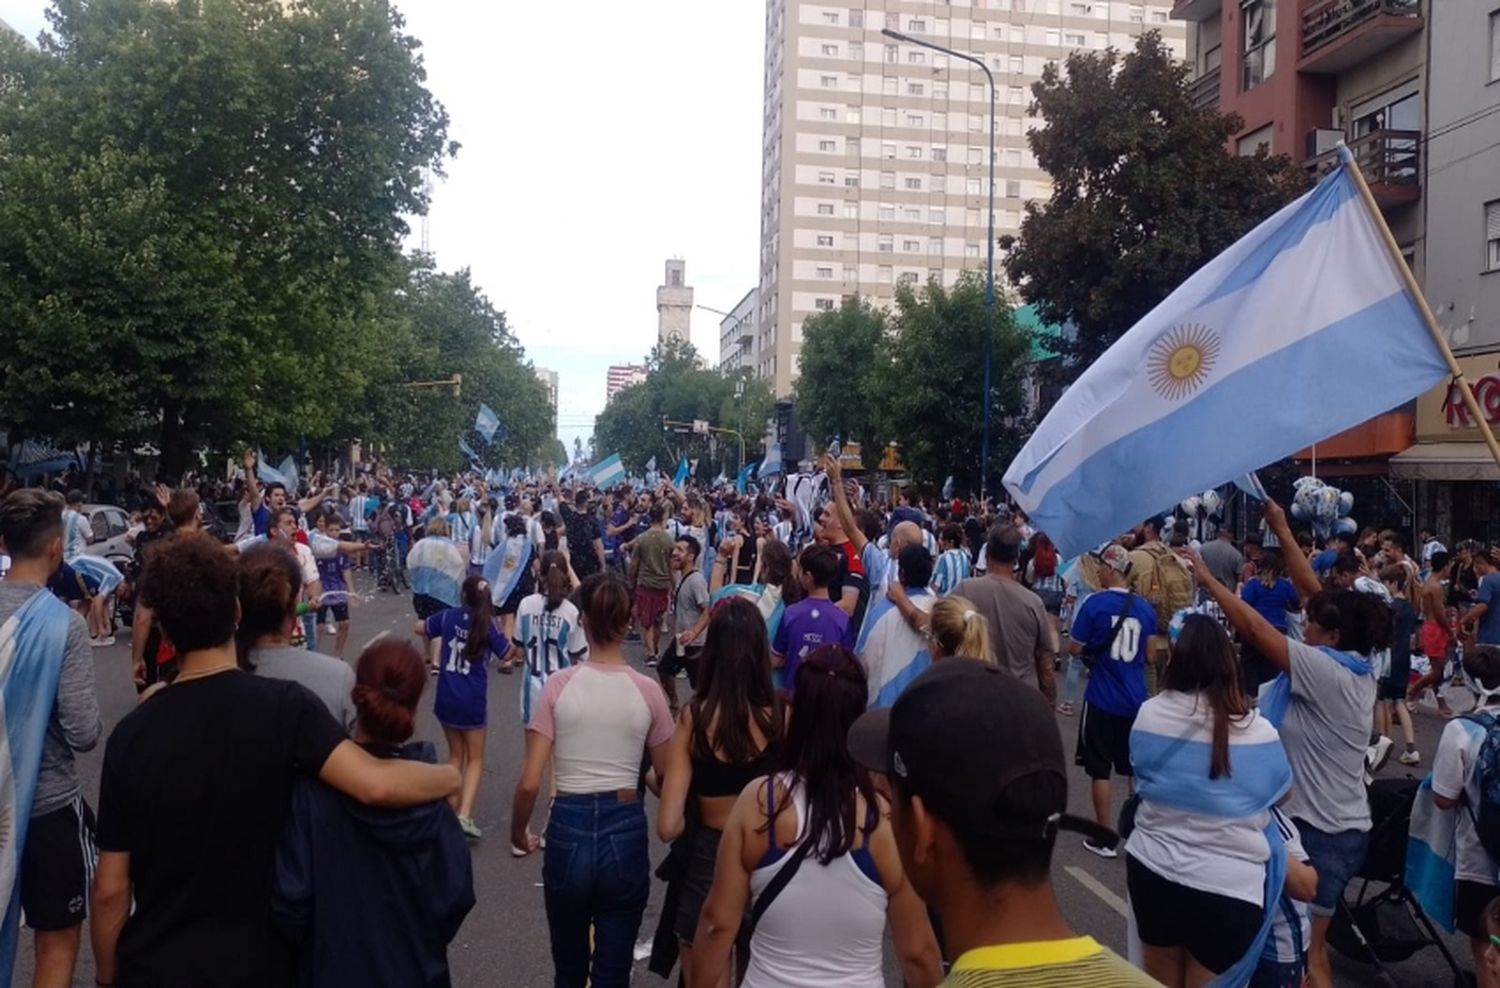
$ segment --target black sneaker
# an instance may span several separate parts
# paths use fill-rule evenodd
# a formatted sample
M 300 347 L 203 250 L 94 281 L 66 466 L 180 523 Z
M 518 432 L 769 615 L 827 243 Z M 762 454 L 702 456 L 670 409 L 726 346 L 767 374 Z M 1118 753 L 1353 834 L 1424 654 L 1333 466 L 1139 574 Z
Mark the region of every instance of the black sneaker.
M 1118 853 L 1117 849 L 1103 844 L 1098 843 L 1086 837 L 1083 841 L 1083 845 L 1085 849 L 1098 856 L 1105 859 L 1112 860 L 1118 858 Z
M 658 660 L 653 656 L 648 656 L 645 660 L 645 666 L 648 668 L 655 668 L 658 664 Z

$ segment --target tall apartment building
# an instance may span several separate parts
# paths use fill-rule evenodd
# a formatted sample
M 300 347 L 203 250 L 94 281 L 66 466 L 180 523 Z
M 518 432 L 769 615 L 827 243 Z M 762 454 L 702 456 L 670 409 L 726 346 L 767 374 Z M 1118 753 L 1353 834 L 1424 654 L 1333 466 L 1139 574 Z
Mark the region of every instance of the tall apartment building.
M 553 432 L 557 432 L 558 416 L 558 401 L 559 375 L 556 371 L 541 367 L 534 367 L 535 375 L 544 386 L 547 400 L 552 410 Z
M 758 288 L 751 288 L 719 323 L 719 358 L 717 368 L 720 374 L 726 376 L 736 375 L 747 369 L 753 373 L 757 365 L 756 352 L 756 318 L 758 314 Z
M 1170 19 L 1172 0 L 868 0 L 859 4 L 768 0 L 765 43 L 760 273 L 756 349 L 757 375 L 772 380 L 777 396 L 789 395 L 797 374 L 802 324 L 810 314 L 835 308 L 843 296 L 857 294 L 888 303 L 898 283 L 953 282 L 962 270 L 985 267 L 989 189 L 988 149 L 991 97 L 984 73 L 971 64 L 881 35 L 885 27 L 981 58 L 995 75 L 998 124 L 995 201 L 996 236 L 1017 232 L 1025 201 L 1050 197 L 1050 183 L 1027 147 L 1029 88 L 1047 64 L 1077 50 L 1128 49 L 1145 29 L 1158 30 L 1180 55 L 1186 52 L 1184 25 Z
M 685 261 L 678 259 L 670 259 L 665 262 L 665 271 L 663 284 L 657 288 L 656 299 L 658 314 L 658 343 L 678 342 L 685 343 L 690 341 L 690 328 L 694 294 L 693 289 L 685 283 Z
M 607 372 L 606 403 L 610 400 L 620 391 L 634 384 L 644 382 L 648 375 L 648 368 L 643 365 L 611 365 Z

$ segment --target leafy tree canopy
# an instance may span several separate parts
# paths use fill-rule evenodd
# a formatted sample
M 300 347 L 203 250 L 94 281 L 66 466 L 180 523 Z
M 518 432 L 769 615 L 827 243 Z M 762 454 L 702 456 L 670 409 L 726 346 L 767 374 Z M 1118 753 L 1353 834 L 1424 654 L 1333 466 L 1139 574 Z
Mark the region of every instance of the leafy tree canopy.
M 796 390 L 799 421 L 810 435 L 826 438 L 836 435 L 861 442 L 866 450 L 884 449 L 888 416 L 879 387 L 879 375 L 890 363 L 891 355 L 887 347 L 888 326 L 886 312 L 861 297 L 850 297 L 836 310 L 816 314 L 803 322 L 803 339 Z

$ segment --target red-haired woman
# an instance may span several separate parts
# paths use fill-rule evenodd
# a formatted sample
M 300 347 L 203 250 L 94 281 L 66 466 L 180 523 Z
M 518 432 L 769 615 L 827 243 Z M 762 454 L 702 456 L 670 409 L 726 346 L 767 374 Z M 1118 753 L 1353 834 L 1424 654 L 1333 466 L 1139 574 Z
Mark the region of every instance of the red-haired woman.
M 311 781 L 298 783 L 275 864 L 273 913 L 278 927 L 298 945 L 298 984 L 305 986 L 356 984 L 449 985 L 446 948 L 475 902 L 470 854 L 453 812 L 440 800 L 399 810 L 363 807 L 325 786 Z M 436 763 L 436 752 L 431 742 L 411 742 L 417 706 L 428 675 L 421 653 L 407 641 L 384 635 L 366 647 L 357 660 L 356 683 L 352 695 L 356 713 L 355 741 L 376 757 Z

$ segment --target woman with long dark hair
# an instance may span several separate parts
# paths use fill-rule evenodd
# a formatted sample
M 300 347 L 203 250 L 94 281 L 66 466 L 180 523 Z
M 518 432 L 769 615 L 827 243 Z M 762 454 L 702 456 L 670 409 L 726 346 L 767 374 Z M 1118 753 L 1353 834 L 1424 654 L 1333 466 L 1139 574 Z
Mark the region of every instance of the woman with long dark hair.
M 658 835 L 667 842 L 683 837 L 684 866 L 679 880 L 669 887 L 668 897 L 675 897 L 675 932 L 680 944 L 683 970 L 688 970 L 699 916 L 713 880 L 716 856 L 723 830 L 742 790 L 753 780 L 769 773 L 775 766 L 784 732 L 784 712 L 771 680 L 769 646 L 764 619 L 749 600 L 730 597 L 713 609 L 702 654 L 699 689 L 681 714 L 667 752 L 657 824 Z
M 239 582 L 240 619 L 234 634 L 239 668 L 260 676 L 297 682 L 311 690 L 347 730 L 354 725 L 354 711 L 349 698 L 355 676 L 348 663 L 321 653 L 291 645 L 298 623 L 298 608 L 303 592 L 302 570 L 297 558 L 279 544 L 261 543 L 244 550 L 235 561 Z
M 710 581 L 711 605 L 726 599 L 735 598 L 747 600 L 755 607 L 765 623 L 768 640 L 774 638 L 786 607 L 799 601 L 803 594 L 801 585 L 794 575 L 792 554 L 785 544 L 773 538 L 766 538 L 760 547 L 758 557 L 759 583 L 727 583 L 726 567 L 720 558 L 715 560 Z M 773 683 L 777 688 L 781 688 L 780 669 L 772 669 Z
M 517 514 L 505 515 L 501 523 L 501 530 L 494 539 L 494 548 L 485 565 L 485 574 L 491 585 L 493 602 L 501 621 L 502 631 L 508 639 L 515 639 L 516 618 L 521 602 L 536 590 L 535 567 L 532 561 L 534 549 L 527 528 L 526 520 Z M 510 667 L 508 663 L 501 670 L 509 672 Z
M 512 803 L 512 850 L 530 854 L 542 844 L 528 829 L 548 761 L 552 762 L 556 792 L 546 830 L 542 880 L 554 967 L 554 988 L 625 988 L 630 981 L 634 945 L 650 891 L 650 863 L 647 821 L 638 788 L 642 750 L 646 748 L 659 775 L 665 770 L 665 750 L 674 730 L 666 698 L 658 683 L 627 665 L 622 645 L 632 621 L 632 596 L 623 579 L 611 571 L 591 575 L 578 590 L 582 622 L 589 646 L 588 660 L 557 671 L 547 680 L 527 728 L 525 759 Z
M 796 671 L 796 705 L 783 747 L 782 771 L 751 782 L 739 796 L 724 829 L 713 884 L 694 937 L 688 983 L 695 988 L 712 988 L 726 981 L 731 950 L 751 899 L 761 899 L 783 869 L 793 869 L 773 899 L 765 904 L 750 939 L 750 961 L 742 983 L 747 988 L 812 984 L 883 988 L 882 945 L 888 923 L 907 985 L 936 986 L 943 980 L 940 957 L 925 907 L 904 875 L 893 836 L 867 773 L 855 763 L 845 743 L 848 729 L 866 708 L 867 686 L 863 667 L 848 648 L 828 644 L 807 655 Z
M 475 901 L 470 853 L 451 810 L 440 799 L 403 809 L 363 808 L 314 780 L 298 781 L 276 859 L 272 917 L 298 948 L 298 985 L 393 984 L 435 987 L 450 984 L 446 950 Z M 357 659 L 352 701 L 357 713 L 354 741 L 377 758 L 435 764 L 435 748 L 430 742 L 412 742 L 417 707 L 427 678 L 423 657 L 409 641 L 384 634 L 366 647 Z
M 448 745 L 448 761 L 463 774 L 463 785 L 454 805 L 460 825 L 467 837 L 477 840 L 483 834 L 472 818 L 483 769 L 487 719 L 487 666 L 491 656 L 503 661 L 511 644 L 494 623 L 490 586 L 482 576 L 468 576 L 461 588 L 462 606 L 441 611 L 416 624 L 413 632 L 426 640 L 438 640 L 438 680 L 434 709 Z
M 566 557 L 560 550 L 543 552 L 540 562 L 540 584 L 537 590 L 522 601 L 517 616 L 514 640 L 522 649 L 523 680 L 520 696 L 520 711 L 523 730 L 527 727 L 547 679 L 554 673 L 587 657 L 588 647 L 577 608 L 567 597 L 574 587 L 571 570 Z
M 1127 881 L 1148 974 L 1171 988 L 1197 988 L 1243 963 L 1252 971 L 1264 943 L 1267 910 L 1280 897 L 1282 849 L 1267 838 L 1270 809 L 1291 785 L 1291 772 L 1276 729 L 1256 712 L 1243 692 L 1234 647 L 1226 632 L 1211 617 L 1190 615 L 1172 649 L 1160 692 L 1141 707 L 1130 735 L 1132 761 L 1141 798 L 1127 846 Z M 1275 875 L 1275 889 L 1268 889 L 1268 874 Z

